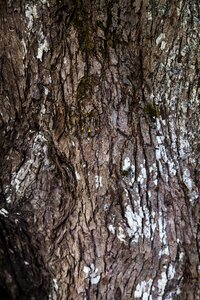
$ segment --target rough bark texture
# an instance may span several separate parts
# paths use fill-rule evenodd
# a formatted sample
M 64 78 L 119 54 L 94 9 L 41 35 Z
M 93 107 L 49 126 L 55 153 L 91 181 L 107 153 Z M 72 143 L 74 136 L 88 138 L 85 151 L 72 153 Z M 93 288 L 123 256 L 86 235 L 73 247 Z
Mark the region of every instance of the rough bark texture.
M 199 158 L 200 149 L 199 136 L 200 132 L 199 89 L 199 36 L 200 13 L 198 0 L 135 0 L 84 0 L 46 1 L 0 0 L 0 143 L 1 147 L 0 170 L 0 222 L 1 226 L 0 241 L 0 299 L 74 299 L 142 300 L 200 299 L 199 224 L 199 203 L 200 173 Z

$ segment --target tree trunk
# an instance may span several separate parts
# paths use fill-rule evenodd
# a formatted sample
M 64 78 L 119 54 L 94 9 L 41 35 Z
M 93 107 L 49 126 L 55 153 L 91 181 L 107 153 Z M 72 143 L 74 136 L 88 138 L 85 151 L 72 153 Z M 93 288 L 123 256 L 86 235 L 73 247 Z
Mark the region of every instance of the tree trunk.
M 97 299 L 118 300 L 141 299 L 145 300 L 200 299 L 199 261 L 200 221 L 199 216 L 200 160 L 199 85 L 199 51 L 200 9 L 198 0 L 135 0 L 56 0 L 25 1 L 21 0 L 0 0 L 0 139 L 1 148 L 0 169 L 0 222 L 1 226 L 0 241 L 0 294 L 3 300 L 10 299 L 93 300 Z

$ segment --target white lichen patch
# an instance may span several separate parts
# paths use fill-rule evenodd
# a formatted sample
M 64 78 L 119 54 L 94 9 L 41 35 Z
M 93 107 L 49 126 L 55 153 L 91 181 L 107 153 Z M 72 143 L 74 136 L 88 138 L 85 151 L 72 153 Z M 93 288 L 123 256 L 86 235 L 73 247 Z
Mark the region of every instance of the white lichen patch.
M 138 243 L 140 238 L 152 240 L 154 235 L 157 224 L 155 221 L 155 211 L 150 214 L 149 210 L 145 205 L 141 206 L 140 201 L 137 185 L 135 183 L 134 191 L 137 193 L 135 194 L 134 213 L 130 204 L 127 204 L 125 208 L 125 214 L 126 222 L 125 220 L 116 227 L 112 223 L 108 225 L 108 229 L 112 234 L 116 235 L 121 242 L 128 243 L 131 238 L 131 243 Z M 128 202 L 129 196 L 127 189 L 125 189 L 125 194 Z
M 167 234 L 166 229 L 167 225 L 163 215 L 160 211 L 159 215 L 158 224 L 159 228 L 159 232 L 160 240 L 162 244 L 163 249 L 159 252 L 159 256 L 165 255 L 169 255 L 169 249 L 167 241 Z
M 127 232 L 130 238 L 133 238 L 134 236 L 134 241 L 137 242 L 139 238 L 142 234 L 142 227 L 141 229 L 142 220 L 144 216 L 141 206 L 139 209 L 137 212 L 138 213 L 133 213 L 132 209 L 130 205 L 127 205 L 125 213 L 125 216 L 127 220 L 127 222 L 129 226 L 127 229 Z
M 127 243 L 131 240 L 131 243 L 138 243 L 140 238 L 152 240 L 154 235 L 157 224 L 155 220 L 155 212 L 150 212 L 148 208 L 144 205 L 141 206 L 139 192 L 137 183 L 135 183 L 133 187 L 135 200 L 134 205 L 134 212 L 130 204 L 126 204 L 125 210 L 125 214 L 126 222 L 125 220 L 116 227 L 111 224 L 107 227 L 112 234 L 116 234 L 117 238 L 122 242 Z M 130 201 L 128 191 L 125 187 L 125 196 L 128 202 Z M 145 178 L 146 173 L 144 173 Z
M 176 273 L 175 266 L 171 264 L 170 265 L 168 269 L 167 276 L 169 280 L 173 279 Z
M 95 176 L 95 185 L 97 189 L 103 186 L 102 183 L 102 177 L 100 176 Z
M 108 211 L 108 210 L 110 206 L 110 204 L 106 204 L 108 203 L 104 204 L 104 208 L 103 206 L 104 211 Z
M 168 160 L 168 164 L 169 172 L 172 177 L 176 175 L 177 172 L 175 164 L 173 161 Z
M 118 227 L 117 234 L 117 238 L 122 242 L 126 242 L 126 235 L 124 231 L 124 230 L 121 225 Z
M 179 295 L 181 294 L 181 289 L 178 287 L 177 291 L 176 289 L 176 294 Z
M 152 16 L 152 12 L 150 11 L 149 10 L 147 14 L 148 20 L 148 21 L 152 21 L 153 17 Z
M 40 115 L 41 117 L 46 114 L 46 107 L 44 103 L 43 103 L 41 107 Z
M 53 287 L 56 292 L 57 292 L 59 288 L 58 285 L 57 279 L 54 278 L 53 281 Z
M 183 6 L 183 0 L 179 0 L 177 4 L 176 10 L 177 12 L 177 17 L 179 17 Z
M 157 38 L 156 40 L 156 44 L 157 46 L 161 44 L 165 39 L 165 33 L 161 33 Z
M 100 280 L 100 275 L 97 275 L 95 272 L 94 275 L 92 273 L 90 277 L 91 277 L 91 284 L 98 284 Z
M 136 243 L 140 240 L 139 239 L 143 237 L 147 239 L 151 239 L 156 227 L 156 224 L 153 219 L 150 215 L 149 211 L 144 205 L 143 209 L 140 205 L 139 200 L 136 203 L 135 211 L 134 213 L 130 205 L 127 205 L 125 212 L 125 216 L 127 220 L 128 226 L 126 227 L 126 231 L 130 239 L 131 238 L 132 239 L 132 243 Z
M 139 298 L 143 300 L 147 300 L 151 299 L 151 294 L 150 296 L 151 288 L 153 281 L 154 280 L 150 279 L 147 281 L 142 281 L 141 283 L 137 284 L 136 289 L 134 293 L 134 297 L 137 298 Z
M 159 214 L 158 222 L 159 234 L 159 235 L 162 246 L 162 248 L 159 253 L 159 255 L 160 257 L 164 255 L 168 256 L 169 254 L 169 248 L 167 240 L 167 230 L 166 232 L 167 225 L 163 214 L 162 213 L 161 211 Z
M 164 136 L 158 132 L 158 135 L 156 137 L 157 142 L 156 151 L 156 160 L 158 160 L 158 161 L 162 159 L 166 164 L 168 161 L 168 159 L 165 145 L 164 144 Z M 157 119 L 157 124 L 159 124 L 159 119 Z
M 197 198 L 198 200 L 199 194 L 196 187 L 195 186 L 191 177 L 191 175 L 189 169 L 185 168 L 185 170 L 183 172 L 183 181 L 187 187 L 189 191 L 189 195 L 190 199 L 191 202 L 195 201 Z
M 180 130 L 178 138 L 179 140 L 179 145 L 178 152 L 179 156 L 183 159 L 188 157 L 192 150 L 188 139 L 189 138 L 187 133 L 185 121 L 181 121 L 183 122 L 179 122 Z
M 165 137 L 162 132 L 162 128 L 161 125 L 163 120 L 158 118 L 156 118 L 156 129 L 157 133 L 156 138 L 156 150 L 155 154 L 157 162 L 158 162 L 159 170 L 160 174 L 165 181 L 166 182 L 168 182 L 169 179 L 168 172 L 171 177 L 172 177 L 176 175 L 176 168 L 175 164 L 171 158 L 170 158 L 168 152 L 167 154 L 167 149 L 165 145 Z M 165 168 L 166 164 L 168 167 L 168 169 Z
M 22 196 L 27 187 L 34 181 L 34 179 L 37 175 L 37 171 L 40 165 L 42 164 L 47 168 L 49 167 L 48 152 L 48 144 L 47 146 L 48 141 L 47 139 L 42 132 L 39 132 L 34 138 L 31 150 L 29 159 L 22 165 L 18 172 L 13 174 L 11 181 L 11 190 L 12 190 L 16 191 L 12 195 L 18 196 Z M 11 196 L 7 197 L 7 202 L 11 202 Z M 7 191 L 9 195 L 9 193 L 11 191 Z
M 0 214 L 4 216 L 4 217 L 8 217 L 8 211 L 6 209 L 2 208 L 1 210 L 0 208 Z
M 8 187 L 5 189 L 6 201 L 8 204 L 12 202 L 12 197 L 10 189 L 10 187 Z
M 179 255 L 179 261 L 183 261 L 184 257 L 185 257 L 185 253 L 183 252 L 182 251 Z
M 32 30 L 33 26 L 34 18 L 38 18 L 37 10 L 37 6 L 32 4 L 33 5 L 29 4 L 26 4 L 25 7 L 25 14 L 27 21 L 27 25 L 29 30 Z
M 192 190 L 193 184 L 190 174 L 190 171 L 187 169 L 185 169 L 183 173 L 183 180 L 190 192 Z
M 123 163 L 122 170 L 124 171 L 128 171 L 129 170 L 131 166 L 131 162 L 129 157 L 126 157 L 124 160 L 124 165 Z
M 49 73 L 48 80 L 49 84 L 53 83 L 52 82 L 52 79 L 50 74 Z
M 27 53 L 27 49 L 26 44 L 24 39 L 24 37 L 21 41 L 23 48 L 23 53 L 24 51 L 23 55 L 23 59 L 24 59 Z
M 143 189 L 144 190 L 146 190 L 146 186 L 147 174 L 145 165 L 141 164 L 140 165 L 140 171 L 139 175 L 137 179 L 137 183 L 138 181 Z
M 198 198 L 198 192 L 193 179 L 193 174 L 188 170 L 192 170 L 197 162 L 197 152 L 195 152 L 196 146 L 198 142 L 198 133 L 199 129 L 198 114 L 199 101 L 198 98 L 198 82 L 196 74 L 196 67 L 195 63 L 196 59 L 192 53 L 198 53 L 199 44 L 197 43 L 199 32 L 198 28 L 199 22 L 194 22 L 192 30 L 188 30 L 191 19 L 191 11 L 188 4 L 183 8 L 183 1 L 179 1 L 177 12 L 178 16 L 182 12 L 184 16 L 184 22 L 181 23 L 180 32 L 187 32 L 187 42 L 182 44 L 180 49 L 180 35 L 178 34 L 169 50 L 165 61 L 159 66 L 157 74 L 158 78 L 163 78 L 161 85 L 160 85 L 154 89 L 154 99 L 157 103 L 166 105 L 168 111 L 167 124 L 163 126 L 163 135 L 166 140 L 164 143 L 168 160 L 167 164 L 169 168 L 169 172 L 171 176 L 176 176 L 177 173 L 182 174 L 182 180 L 188 188 L 188 193 L 191 203 Z M 157 36 L 156 43 L 158 47 L 165 48 L 164 42 L 170 43 L 163 34 Z M 179 52 L 182 58 L 182 63 L 177 63 L 177 56 Z M 164 173 L 165 169 L 164 164 L 161 157 L 162 170 Z M 192 18 L 194 19 L 195 13 Z
M 128 175 L 130 182 L 129 180 L 129 185 L 132 186 L 135 181 L 135 165 L 132 164 L 130 158 L 128 157 L 127 156 L 124 160 L 122 168 L 122 171 L 128 172 L 129 177 Z
M 143 228 L 143 234 L 146 239 L 150 239 L 153 240 L 153 236 L 157 225 L 155 221 L 154 220 L 155 214 L 156 213 L 152 212 L 150 217 L 149 211 L 146 207 L 144 208 L 145 222 Z
M 166 229 L 166 222 L 162 214 L 163 213 L 158 214 L 160 215 L 158 220 L 159 230 L 160 239 L 163 244 L 166 245 L 167 240 Z
M 48 52 L 49 50 L 49 45 L 46 38 L 43 33 L 42 30 L 40 30 L 39 35 L 38 45 L 38 49 L 37 60 L 38 58 L 41 62 L 43 57 L 44 52 Z
M 46 0 L 41 0 L 39 1 L 43 4 L 47 4 L 47 6 L 49 6 L 49 2 Z
M 160 45 L 161 50 L 164 50 L 166 46 L 166 42 L 164 41 L 161 42 L 161 47 Z
M 46 97 L 47 96 L 49 92 L 49 89 L 46 87 L 44 87 L 44 92 Z
M 113 234 L 115 234 L 116 230 L 114 226 L 115 225 L 109 224 L 108 227 L 109 231 Z
M 155 185 L 156 186 L 157 186 L 158 180 L 158 172 L 157 167 L 155 162 L 154 165 L 153 163 L 151 167 L 150 165 L 149 171 L 153 181 Z
M 169 256 L 169 248 L 170 247 L 166 246 L 164 248 L 159 251 L 159 257 L 163 256 L 164 255 Z
M 80 174 L 76 171 L 75 170 L 75 175 L 77 180 L 79 181 L 81 179 Z
M 167 282 L 168 281 L 166 272 L 164 270 L 161 274 L 161 278 L 158 281 L 158 295 L 159 295 L 157 299 L 160 300 L 164 299 L 163 298 L 164 293 Z
M 94 264 L 92 264 L 94 263 L 90 264 L 90 266 L 84 266 L 83 271 L 85 273 L 85 277 L 89 279 L 92 285 L 93 284 L 98 284 L 100 280 L 101 277 L 98 271 L 98 268 L 95 268 Z
M 174 295 L 175 295 L 174 291 L 170 292 L 166 297 L 165 300 L 173 300 L 174 299 Z
M 86 266 L 84 266 L 83 271 L 85 273 L 86 277 L 87 278 L 90 272 L 90 267 Z

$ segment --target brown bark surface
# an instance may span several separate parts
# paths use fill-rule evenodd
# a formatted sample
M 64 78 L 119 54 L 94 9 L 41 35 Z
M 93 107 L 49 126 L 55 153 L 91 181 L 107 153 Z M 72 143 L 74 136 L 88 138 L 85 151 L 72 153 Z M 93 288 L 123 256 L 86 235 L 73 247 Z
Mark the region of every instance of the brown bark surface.
M 199 162 L 200 142 L 199 80 L 200 8 L 198 0 L 116 0 L 76 0 L 4 1 L 0 0 L 0 227 L 0 299 L 10 299 L 93 300 L 97 299 L 118 300 L 140 299 L 147 300 L 200 299 L 199 210 L 200 167 Z

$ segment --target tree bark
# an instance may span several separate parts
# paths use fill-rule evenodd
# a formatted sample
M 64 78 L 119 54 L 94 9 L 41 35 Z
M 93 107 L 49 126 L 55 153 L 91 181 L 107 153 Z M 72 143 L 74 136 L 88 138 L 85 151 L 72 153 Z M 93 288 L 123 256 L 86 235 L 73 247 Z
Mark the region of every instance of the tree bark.
M 118 300 L 141 299 L 145 300 L 200 299 L 199 208 L 200 169 L 199 164 L 200 107 L 199 102 L 199 50 L 200 10 L 198 0 L 175 0 L 171 2 L 164 0 L 76 0 L 4 1 L 0 0 L 0 143 L 1 147 L 0 170 L 0 222 L 1 226 L 0 241 L 0 292 L 2 299 L 43 299 L 60 300 L 99 299 Z

